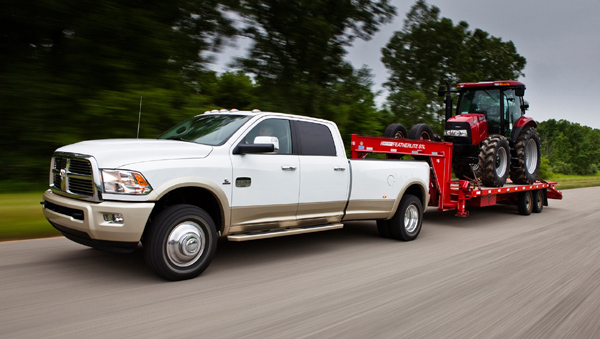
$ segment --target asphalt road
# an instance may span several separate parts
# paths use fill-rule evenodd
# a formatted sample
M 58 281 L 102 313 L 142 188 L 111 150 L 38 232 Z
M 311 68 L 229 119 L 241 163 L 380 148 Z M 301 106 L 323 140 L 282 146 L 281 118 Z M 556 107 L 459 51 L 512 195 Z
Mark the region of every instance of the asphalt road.
M 84 247 L 61 238 L 0 243 L 0 338 L 164 338 L 185 337 L 210 338 L 597 338 L 600 334 L 600 188 L 566 190 L 562 201 L 552 200 L 540 215 L 520 216 L 515 207 L 499 206 L 472 210 L 469 218 L 457 218 L 450 212 L 427 211 L 422 233 L 416 241 L 406 243 L 380 238 L 372 222 L 349 223 L 341 230 L 241 243 L 221 241 L 211 266 L 198 278 L 181 282 L 165 282 L 148 270 L 139 251 L 129 255 L 107 253 Z

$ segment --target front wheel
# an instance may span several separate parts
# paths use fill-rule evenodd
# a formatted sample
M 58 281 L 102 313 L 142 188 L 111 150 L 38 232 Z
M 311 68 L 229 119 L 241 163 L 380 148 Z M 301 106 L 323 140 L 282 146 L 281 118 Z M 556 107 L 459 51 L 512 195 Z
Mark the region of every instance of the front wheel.
M 210 215 L 202 209 L 191 205 L 175 205 L 167 208 L 158 214 L 151 223 L 144 247 L 144 256 L 148 265 L 152 269 L 160 276 L 168 280 L 182 280 L 196 277 L 208 267 L 215 253 L 217 241 L 216 227 Z
M 478 160 L 479 172 L 483 185 L 490 187 L 501 187 L 505 184 L 508 177 L 510 165 L 510 154 L 509 143 L 505 137 L 498 135 L 493 135 L 486 138 L 481 144 Z
M 420 232 L 422 224 L 423 212 L 423 207 L 421 202 L 415 195 L 406 194 L 402 199 L 394 216 L 389 221 L 389 227 L 393 238 L 398 240 L 409 241 L 416 239 Z

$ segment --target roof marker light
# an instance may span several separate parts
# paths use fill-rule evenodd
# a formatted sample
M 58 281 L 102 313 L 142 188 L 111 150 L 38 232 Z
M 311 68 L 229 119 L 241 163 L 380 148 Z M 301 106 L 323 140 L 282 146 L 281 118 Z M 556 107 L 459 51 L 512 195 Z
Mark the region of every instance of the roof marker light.
M 252 113 L 260 113 L 262 112 L 258 109 L 254 109 L 253 108 Z

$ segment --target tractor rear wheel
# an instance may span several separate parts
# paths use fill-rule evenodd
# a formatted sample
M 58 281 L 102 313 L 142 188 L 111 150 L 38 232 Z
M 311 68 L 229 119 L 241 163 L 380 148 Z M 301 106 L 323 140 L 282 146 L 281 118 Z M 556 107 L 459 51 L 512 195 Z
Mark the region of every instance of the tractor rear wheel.
M 540 143 L 539 134 L 534 128 L 528 127 L 524 127 L 516 140 L 515 145 L 514 152 L 518 161 L 515 163 L 511 164 L 510 177 L 513 182 L 517 184 L 531 184 L 536 181 L 539 173 L 541 160 Z
M 424 123 L 420 123 L 415 125 L 410 129 L 410 130 L 408 135 L 409 139 L 418 140 L 434 140 L 434 134 L 432 128 L 428 125 Z
M 393 123 L 386 127 L 385 131 L 384 132 L 384 137 L 396 138 L 403 139 L 407 137 L 408 135 L 406 128 L 401 124 L 397 123 Z
M 393 124 L 388 125 L 385 130 L 383 136 L 386 137 L 392 138 L 403 139 L 407 137 L 408 135 L 406 128 L 401 124 L 397 123 L 393 123 Z M 387 158 L 390 159 L 400 159 L 404 156 L 396 154 L 395 154 L 387 154 Z
M 481 176 L 482 184 L 489 187 L 502 187 L 506 182 L 509 173 L 510 165 L 510 152 L 508 140 L 504 136 L 498 135 L 493 135 L 487 137 L 481 144 L 479 155 L 479 172 Z

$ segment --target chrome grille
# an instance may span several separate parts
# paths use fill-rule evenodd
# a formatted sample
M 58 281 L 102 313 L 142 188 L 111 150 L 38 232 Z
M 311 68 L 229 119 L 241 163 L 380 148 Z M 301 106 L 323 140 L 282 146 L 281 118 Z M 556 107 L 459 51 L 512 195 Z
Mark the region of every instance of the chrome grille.
M 71 197 L 89 200 L 91 198 L 96 198 L 96 186 L 94 182 L 93 168 L 88 156 L 66 153 L 55 153 L 53 159 L 50 179 L 51 179 L 50 185 L 54 192 Z

